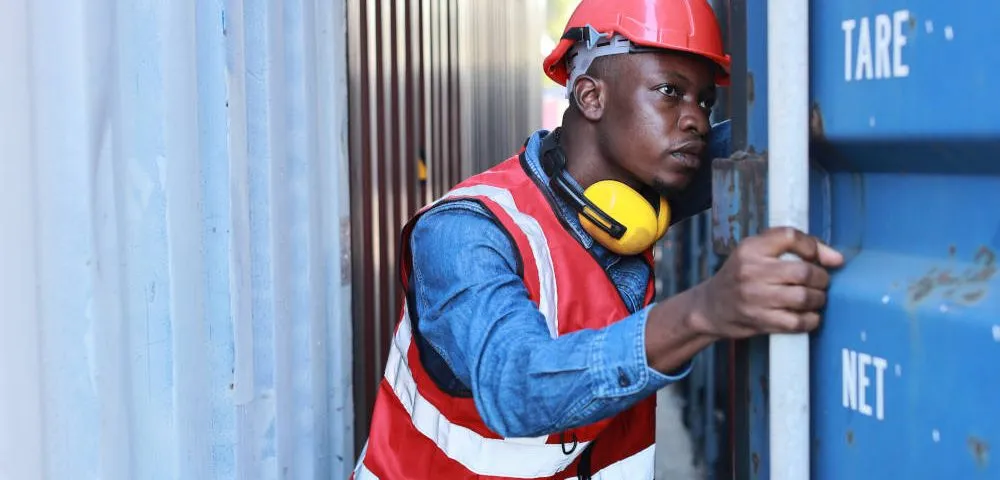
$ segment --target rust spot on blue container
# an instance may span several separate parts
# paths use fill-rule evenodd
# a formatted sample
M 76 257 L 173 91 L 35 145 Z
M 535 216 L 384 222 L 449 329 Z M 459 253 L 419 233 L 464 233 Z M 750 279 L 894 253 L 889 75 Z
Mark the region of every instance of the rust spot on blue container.
M 982 267 L 977 271 L 973 271 L 969 277 L 970 281 L 985 282 L 991 279 L 996 272 L 996 255 L 993 250 L 983 245 L 979 250 L 974 258 L 975 263 Z
M 970 436 L 967 441 L 967 444 L 970 451 L 977 466 L 981 468 L 987 468 L 989 457 L 989 445 L 981 439 L 974 436 Z
M 962 296 L 963 301 L 967 303 L 973 303 L 977 302 L 982 299 L 983 296 L 985 296 L 986 291 L 981 289 L 976 291 L 968 292 Z
M 939 295 L 942 300 L 954 302 L 963 305 L 970 305 L 981 301 L 988 293 L 988 283 L 997 272 L 995 251 L 983 245 L 976 253 L 973 258 L 972 264 L 959 271 L 959 266 L 953 265 L 933 267 L 920 277 L 910 283 L 908 290 L 908 307 L 914 308 L 933 295 Z M 949 257 L 954 258 L 958 249 L 952 245 L 949 249 Z
M 825 131 L 823 119 L 818 103 L 813 103 L 810 114 L 810 134 L 813 139 L 821 139 L 825 138 Z
M 933 291 L 934 287 L 933 281 L 930 277 L 924 276 L 911 286 L 909 291 L 910 293 L 911 301 L 917 303 L 921 301 L 929 294 Z

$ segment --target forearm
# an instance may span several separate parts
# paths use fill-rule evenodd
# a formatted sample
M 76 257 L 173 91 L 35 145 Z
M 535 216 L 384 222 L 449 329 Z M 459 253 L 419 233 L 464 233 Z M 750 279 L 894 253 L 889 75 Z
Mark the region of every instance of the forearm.
M 660 372 L 672 372 L 689 362 L 696 354 L 719 339 L 704 333 L 696 326 L 705 324 L 700 306 L 703 286 L 700 285 L 660 302 L 650 309 L 646 325 L 645 348 L 650 367 Z
M 483 344 L 472 378 L 475 400 L 484 420 L 493 429 L 504 436 L 536 436 L 558 432 L 607 418 L 626 409 L 688 373 L 686 367 L 674 376 L 663 375 L 648 367 L 644 340 L 648 310 L 643 310 L 603 329 L 578 331 L 554 339 L 514 332 L 515 322 L 502 322 Z

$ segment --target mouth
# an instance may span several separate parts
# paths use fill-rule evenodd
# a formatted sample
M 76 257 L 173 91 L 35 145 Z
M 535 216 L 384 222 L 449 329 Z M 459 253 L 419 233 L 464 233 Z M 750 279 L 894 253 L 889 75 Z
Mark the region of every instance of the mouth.
M 701 158 L 704 151 L 704 142 L 690 142 L 680 146 L 671 152 L 671 157 L 677 160 L 678 164 L 684 168 L 689 169 L 697 169 L 701 163 Z

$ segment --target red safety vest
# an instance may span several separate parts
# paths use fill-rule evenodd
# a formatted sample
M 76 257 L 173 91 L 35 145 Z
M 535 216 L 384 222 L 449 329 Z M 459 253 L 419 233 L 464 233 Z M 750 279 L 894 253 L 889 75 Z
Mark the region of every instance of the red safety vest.
M 503 438 L 485 426 L 471 398 L 458 398 L 441 391 L 423 368 L 412 333 L 408 307 L 405 303 L 376 399 L 369 437 L 353 476 L 356 480 L 501 479 L 575 479 L 580 455 L 592 442 L 589 462 L 593 479 L 652 479 L 655 442 L 655 395 L 608 419 L 568 431 L 535 438 Z M 553 337 L 582 329 L 600 329 L 631 314 L 605 271 L 560 223 L 546 197 L 520 164 L 519 157 L 514 157 L 461 183 L 437 202 L 463 198 L 479 200 L 494 214 L 512 238 L 522 259 L 524 284 L 543 316 Z M 431 206 L 426 207 L 407 223 L 402 232 L 401 276 L 405 287 L 409 278 L 409 235 L 415 220 Z M 651 274 L 644 304 L 652 302 L 654 290 Z M 651 252 L 646 252 L 646 260 L 652 262 Z

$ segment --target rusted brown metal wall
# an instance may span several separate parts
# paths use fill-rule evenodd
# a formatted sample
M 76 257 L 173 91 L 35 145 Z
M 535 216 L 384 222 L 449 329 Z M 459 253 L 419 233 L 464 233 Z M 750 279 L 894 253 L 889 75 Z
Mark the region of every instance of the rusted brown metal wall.
M 349 68 L 351 223 L 354 335 L 355 445 L 364 445 L 376 389 L 383 372 L 387 350 L 401 306 L 402 296 L 397 271 L 399 229 L 415 210 L 439 196 L 463 178 L 496 163 L 517 150 L 526 136 L 539 125 L 541 56 L 538 48 L 544 0 L 353 0 L 347 3 Z M 426 180 L 420 179 L 418 162 L 426 162 Z
M 545 24 L 545 0 L 507 0 L 501 1 L 467 0 L 462 4 L 467 5 L 462 24 L 469 32 L 462 31 L 463 42 L 462 61 L 471 68 L 463 69 L 463 124 L 468 130 L 465 154 L 470 161 L 464 167 L 476 171 L 485 169 L 505 159 L 517 149 L 531 132 L 538 128 L 541 120 L 542 56 L 545 52 L 540 49 L 541 32 Z

